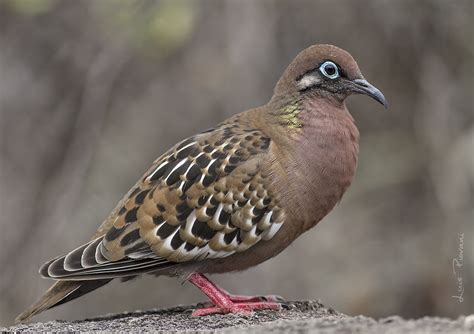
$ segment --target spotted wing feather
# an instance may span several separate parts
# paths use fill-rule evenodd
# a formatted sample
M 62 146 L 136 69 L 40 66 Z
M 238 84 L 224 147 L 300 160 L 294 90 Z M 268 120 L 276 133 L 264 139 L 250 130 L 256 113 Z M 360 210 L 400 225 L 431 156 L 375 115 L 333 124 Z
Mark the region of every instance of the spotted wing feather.
M 71 277 L 75 279 L 82 279 L 95 276 L 136 274 L 139 270 L 145 271 L 184 262 L 226 257 L 249 248 L 261 240 L 270 240 L 284 223 L 284 213 L 278 202 L 278 197 L 268 189 L 270 172 L 262 167 L 271 142 L 262 132 L 250 128 L 244 129 L 231 121 L 211 131 L 184 140 L 158 159 L 117 208 L 115 217 L 104 235 L 62 257 L 47 264 L 42 271 L 43 275 L 50 277 Z

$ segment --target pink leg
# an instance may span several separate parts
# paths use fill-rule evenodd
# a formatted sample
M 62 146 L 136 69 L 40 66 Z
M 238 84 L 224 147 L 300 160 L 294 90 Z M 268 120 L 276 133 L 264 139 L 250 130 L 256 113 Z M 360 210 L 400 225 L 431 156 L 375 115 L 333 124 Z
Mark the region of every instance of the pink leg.
M 265 295 L 255 296 L 241 295 L 237 295 L 231 294 L 222 288 L 216 285 L 214 286 L 218 289 L 223 293 L 227 295 L 232 302 L 271 302 L 280 303 L 285 302 L 284 298 L 278 295 Z
M 193 316 L 200 316 L 218 313 L 248 313 L 257 309 L 280 309 L 280 304 L 273 301 L 262 301 L 261 297 L 237 296 L 231 296 L 224 290 L 218 287 L 202 274 L 198 273 L 193 273 L 189 276 L 188 280 L 197 287 L 205 294 L 206 294 L 214 306 L 197 309 L 193 311 Z M 234 301 L 231 297 L 238 298 Z

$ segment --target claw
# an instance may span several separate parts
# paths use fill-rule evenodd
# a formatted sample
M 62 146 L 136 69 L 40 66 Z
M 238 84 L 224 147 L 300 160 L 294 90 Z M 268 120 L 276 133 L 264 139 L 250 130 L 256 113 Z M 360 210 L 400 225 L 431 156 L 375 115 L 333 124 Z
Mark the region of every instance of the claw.
M 281 303 L 286 301 L 282 297 L 277 295 L 257 296 L 249 296 L 233 295 L 214 284 L 203 275 L 199 273 L 194 273 L 189 276 L 188 280 L 197 287 L 210 298 L 210 302 L 201 303 L 202 307 L 193 311 L 192 316 L 201 316 L 213 314 L 224 314 L 228 313 L 245 314 L 251 314 L 253 310 L 264 309 L 281 309 Z
M 231 307 L 227 308 L 216 306 L 200 308 L 193 311 L 192 316 L 202 316 L 214 314 L 225 314 L 230 313 L 237 314 L 250 315 L 254 310 L 265 309 L 272 309 L 277 310 L 281 309 L 281 305 L 277 303 L 271 302 L 251 302 L 247 303 L 234 303 Z

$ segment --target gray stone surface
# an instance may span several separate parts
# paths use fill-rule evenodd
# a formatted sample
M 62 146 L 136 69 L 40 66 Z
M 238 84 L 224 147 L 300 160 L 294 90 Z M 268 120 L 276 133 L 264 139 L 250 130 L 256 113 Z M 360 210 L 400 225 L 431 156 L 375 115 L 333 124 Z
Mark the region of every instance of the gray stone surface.
M 317 301 L 304 301 L 300 302 L 288 302 L 279 312 L 263 310 L 248 316 L 236 315 L 217 315 L 201 317 L 192 317 L 191 312 L 195 306 L 181 306 L 167 309 L 131 312 L 78 321 L 55 321 L 14 326 L 9 328 L 0 328 L 1 331 L 30 332 L 91 332 L 95 331 L 118 332 L 145 332 L 170 331 L 199 332 L 216 331 L 224 333 L 242 333 L 244 328 L 246 333 L 370 333 L 474 333 L 474 315 L 466 317 L 462 316 L 455 320 L 443 318 L 431 318 L 427 317 L 415 320 L 407 320 L 394 316 L 378 320 L 362 316 L 351 317 L 326 307 Z

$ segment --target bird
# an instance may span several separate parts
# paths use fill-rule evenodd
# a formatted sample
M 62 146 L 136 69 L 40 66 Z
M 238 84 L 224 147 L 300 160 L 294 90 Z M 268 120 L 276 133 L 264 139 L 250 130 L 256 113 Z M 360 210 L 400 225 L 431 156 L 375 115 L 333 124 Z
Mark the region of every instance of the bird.
M 40 299 L 17 317 L 15 322 L 24 322 L 41 312 L 70 301 L 99 288 L 114 279 L 128 280 L 143 274 L 172 276 L 193 284 L 209 298 L 209 302 L 193 311 L 194 316 L 231 313 L 246 313 L 261 309 L 279 309 L 284 301 L 280 296 L 241 296 L 231 294 L 211 281 L 207 274 L 241 271 L 261 263 L 277 255 L 303 233 L 316 225 L 338 204 L 353 180 L 357 164 L 359 132 L 345 102 L 351 94 L 363 94 L 372 98 L 387 108 L 387 102 L 382 92 L 365 79 L 353 57 L 346 51 L 333 45 L 317 44 L 300 51 L 283 72 L 274 89 L 272 97 L 265 105 L 236 114 L 212 128 L 183 140 L 158 157 L 100 225 L 91 240 L 72 250 L 45 263 L 39 270 L 42 277 L 57 280 Z

